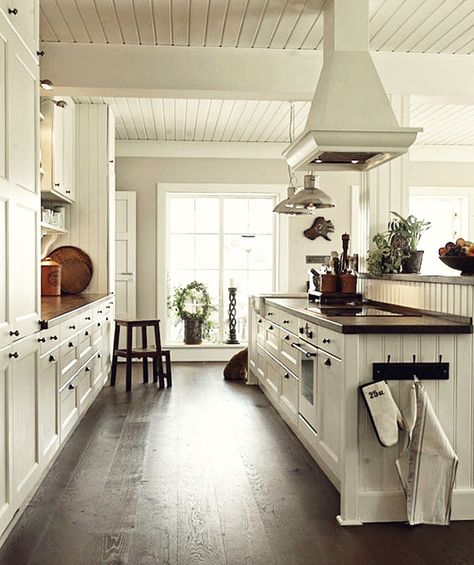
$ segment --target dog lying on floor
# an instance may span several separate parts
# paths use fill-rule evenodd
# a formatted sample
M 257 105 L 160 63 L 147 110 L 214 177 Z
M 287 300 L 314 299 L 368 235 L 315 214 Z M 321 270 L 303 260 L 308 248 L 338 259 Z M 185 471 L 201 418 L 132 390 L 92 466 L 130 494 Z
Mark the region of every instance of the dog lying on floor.
M 248 351 L 247 347 L 233 356 L 229 361 L 225 367 L 223 373 L 225 380 L 247 380 Z

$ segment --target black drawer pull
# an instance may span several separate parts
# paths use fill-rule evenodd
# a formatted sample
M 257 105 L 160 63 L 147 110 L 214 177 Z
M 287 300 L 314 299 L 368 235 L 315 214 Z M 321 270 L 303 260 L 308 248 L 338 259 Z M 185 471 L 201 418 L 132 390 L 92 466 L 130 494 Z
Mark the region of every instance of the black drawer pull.
M 90 368 L 86 366 L 85 368 L 85 372 L 90 372 Z
M 283 324 L 289 324 L 290 322 L 290 320 L 283 320 Z
M 302 353 L 308 358 L 317 356 L 317 352 L 312 352 L 308 351 L 303 348 L 297 343 L 292 343 L 291 346 L 296 349 Z
M 273 316 L 273 312 L 269 312 L 268 311 L 267 316 Z
M 12 353 L 10 351 L 9 356 L 9 358 L 12 358 L 17 359 L 19 356 L 20 355 L 16 352 Z
M 97 359 L 101 359 L 101 354 L 99 353 L 97 357 L 99 358 Z
M 100 327 L 101 325 L 100 321 L 99 323 L 98 321 L 97 326 Z
M 89 336 L 89 331 L 85 331 L 85 335 L 84 333 L 85 336 Z
M 91 319 L 91 317 L 89 316 L 84 318 L 86 319 L 84 320 L 90 321 Z
M 65 194 L 69 194 L 72 192 L 69 190 L 64 191 L 67 193 Z
M 75 330 L 76 328 L 76 326 L 74 325 L 72 325 L 70 326 L 69 327 L 70 330 Z
M 322 343 L 328 344 L 332 341 L 328 338 L 324 338 L 322 341 Z
M 56 335 L 52 335 L 54 336 L 50 336 L 50 340 L 52 340 L 56 341 L 58 338 L 58 336 Z
M 49 360 L 49 362 L 56 362 L 56 358 L 52 355 L 50 355 Z
M 38 338 L 38 342 L 43 343 L 47 342 L 46 341 L 46 338 L 44 337 L 40 337 L 42 338 Z
M 290 377 L 291 376 L 287 373 L 285 373 L 284 376 L 285 379 L 289 379 Z
M 302 334 L 304 334 L 305 330 L 305 329 L 304 327 L 300 327 L 299 329 L 299 333 Z
M 97 314 L 101 314 L 104 312 L 101 310 L 96 311 L 99 313 Z
M 70 385 L 69 383 L 68 389 L 70 390 L 74 390 L 76 387 L 76 385 L 75 385 L 71 383 Z
M 68 346 L 70 347 L 74 347 L 74 343 L 70 342 L 69 342 Z
M 273 324 L 272 326 L 271 324 L 269 327 L 269 330 L 273 330 L 274 328 Z
M 330 358 L 328 358 L 324 361 L 324 365 L 329 366 L 331 366 L 331 362 Z
M 46 54 L 45 53 L 43 50 L 35 52 L 37 53 L 37 56 L 42 57 Z
M 14 9 L 9 8 L 8 11 L 9 14 L 13 15 L 17 15 L 18 13 L 18 9 L 14 8 Z
M 313 332 L 309 330 L 306 330 L 306 337 L 307 335 L 308 339 L 312 339 L 313 337 Z
M 9 333 L 10 336 L 16 336 L 18 337 L 20 335 L 19 330 L 11 330 Z
M 287 335 L 283 338 L 286 340 L 290 340 L 290 337 L 291 336 Z
M 60 183 L 54 183 L 54 186 L 59 187 L 60 185 Z

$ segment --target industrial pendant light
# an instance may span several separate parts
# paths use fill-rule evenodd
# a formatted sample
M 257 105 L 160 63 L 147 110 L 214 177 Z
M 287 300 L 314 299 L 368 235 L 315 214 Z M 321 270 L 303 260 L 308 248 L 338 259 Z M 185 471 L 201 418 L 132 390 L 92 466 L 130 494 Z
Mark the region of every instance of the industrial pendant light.
M 287 205 L 293 198 L 297 192 L 298 189 L 296 185 L 297 180 L 296 177 L 288 166 L 289 182 L 287 190 L 287 198 L 276 205 L 273 212 L 281 214 L 286 214 L 290 216 L 303 215 L 308 215 L 312 214 L 312 211 L 305 208 L 296 208 L 292 205 L 288 206 Z
M 307 213 L 315 213 L 317 209 L 335 207 L 335 204 L 327 193 L 326 193 L 319 188 L 319 175 L 309 174 L 304 176 L 304 189 L 295 193 L 295 195 L 286 201 L 285 206 L 291 210 L 292 209 L 297 213 L 304 210 Z

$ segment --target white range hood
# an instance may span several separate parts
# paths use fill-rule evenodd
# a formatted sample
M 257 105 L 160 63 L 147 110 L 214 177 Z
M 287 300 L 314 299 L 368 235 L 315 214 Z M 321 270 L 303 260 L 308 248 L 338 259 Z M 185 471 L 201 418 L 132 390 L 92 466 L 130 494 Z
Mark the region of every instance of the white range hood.
M 292 170 L 327 170 L 331 171 L 352 170 L 364 171 L 376 167 L 407 152 L 421 128 L 400 127 L 393 111 L 368 49 L 369 25 L 368 0 L 328 0 L 324 10 L 324 45 L 323 66 L 304 131 L 283 154 Z

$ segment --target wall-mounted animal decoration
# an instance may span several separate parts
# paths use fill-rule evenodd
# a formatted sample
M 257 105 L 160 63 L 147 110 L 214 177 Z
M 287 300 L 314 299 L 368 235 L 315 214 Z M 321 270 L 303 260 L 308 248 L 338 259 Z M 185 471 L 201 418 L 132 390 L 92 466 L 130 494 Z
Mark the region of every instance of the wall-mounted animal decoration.
M 316 218 L 310 228 L 307 229 L 303 232 L 304 236 L 311 240 L 315 240 L 316 238 L 320 236 L 329 241 L 331 241 L 327 234 L 335 231 L 334 226 L 330 220 L 325 220 L 325 218 L 320 216 Z

